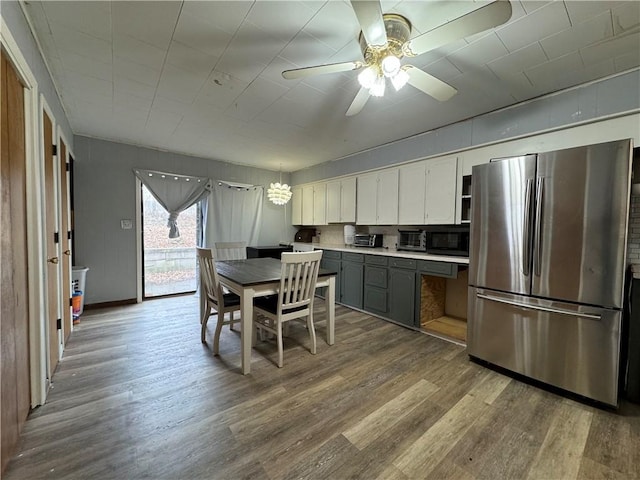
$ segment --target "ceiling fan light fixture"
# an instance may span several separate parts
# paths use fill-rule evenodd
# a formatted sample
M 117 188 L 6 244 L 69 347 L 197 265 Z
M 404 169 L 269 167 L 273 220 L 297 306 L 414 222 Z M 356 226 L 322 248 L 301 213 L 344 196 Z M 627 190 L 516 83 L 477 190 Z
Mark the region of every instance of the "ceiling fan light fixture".
M 392 78 L 398 74 L 401 68 L 401 64 L 399 58 L 394 55 L 388 55 L 382 59 L 381 64 L 381 68 L 384 76 Z
M 367 66 L 358 76 L 358 80 L 360 84 L 363 88 L 369 89 L 372 87 L 378 76 L 376 70 L 371 66 Z
M 396 75 L 391 78 L 391 82 L 394 87 L 396 91 L 399 91 L 402 87 L 406 85 L 409 79 L 409 75 L 404 67 L 398 71 Z
M 386 83 L 384 76 L 378 76 L 373 84 L 369 90 L 370 95 L 376 97 L 380 97 L 384 96 Z

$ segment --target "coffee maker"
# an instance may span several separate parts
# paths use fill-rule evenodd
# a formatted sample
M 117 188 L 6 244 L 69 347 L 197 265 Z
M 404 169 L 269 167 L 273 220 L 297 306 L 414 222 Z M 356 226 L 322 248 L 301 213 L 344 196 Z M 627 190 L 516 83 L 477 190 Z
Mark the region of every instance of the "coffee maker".
M 294 241 L 298 242 L 311 243 L 313 238 L 316 234 L 316 228 L 302 228 L 295 234 Z

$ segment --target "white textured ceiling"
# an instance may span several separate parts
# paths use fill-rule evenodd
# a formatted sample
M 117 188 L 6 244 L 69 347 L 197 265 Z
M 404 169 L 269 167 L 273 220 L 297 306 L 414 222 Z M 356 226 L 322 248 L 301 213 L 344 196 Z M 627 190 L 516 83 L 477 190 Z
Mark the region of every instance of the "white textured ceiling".
M 371 98 L 360 114 L 348 118 L 344 114 L 359 89 L 356 72 L 323 75 L 300 80 L 284 80 L 280 74 L 285 69 L 362 59 L 358 43 L 359 25 L 348 1 L 211 1 L 157 2 L 29 1 L 24 3 L 61 97 L 74 133 L 275 170 L 293 171 L 406 137 L 548 93 L 640 66 L 640 1 L 511 1 L 514 15 L 506 24 L 416 57 L 410 62 L 458 89 L 458 94 L 443 104 L 410 86 L 379 98 Z M 413 23 L 412 37 L 482 6 L 486 1 L 382 0 L 382 11 L 400 13 Z

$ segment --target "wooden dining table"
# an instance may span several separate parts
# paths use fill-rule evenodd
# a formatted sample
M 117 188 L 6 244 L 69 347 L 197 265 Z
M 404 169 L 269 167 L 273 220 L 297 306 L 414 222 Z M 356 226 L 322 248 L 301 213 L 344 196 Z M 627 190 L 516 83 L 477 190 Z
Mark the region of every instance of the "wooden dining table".
M 273 258 L 251 258 L 242 260 L 216 261 L 216 268 L 220 282 L 224 287 L 240 296 L 241 306 L 241 367 L 243 375 L 250 373 L 250 369 L 252 342 L 253 298 L 261 296 L 275 294 L 280 284 L 281 274 L 281 261 Z M 326 341 L 329 345 L 333 345 L 335 341 L 335 283 L 336 271 L 321 268 L 318 275 L 317 288 L 328 287 L 326 293 Z

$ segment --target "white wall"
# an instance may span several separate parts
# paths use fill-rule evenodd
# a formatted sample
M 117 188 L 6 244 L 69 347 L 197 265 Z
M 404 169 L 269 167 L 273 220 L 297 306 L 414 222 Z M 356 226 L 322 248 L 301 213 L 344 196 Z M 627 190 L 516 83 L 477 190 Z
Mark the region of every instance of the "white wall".
M 136 184 L 133 168 L 150 169 L 250 184 L 266 185 L 279 180 L 279 173 L 217 161 L 193 157 L 108 141 L 76 136 L 75 141 L 76 162 L 74 167 L 75 239 L 76 256 L 75 264 L 89 267 L 86 282 L 85 303 L 89 304 L 136 299 Z M 259 245 L 276 245 L 281 241 L 293 241 L 295 230 L 290 224 L 290 207 L 285 208 L 274 205 L 265 199 Z M 121 230 L 120 219 L 130 219 L 134 221 L 134 229 Z M 289 182 L 289 174 L 283 174 L 283 181 Z

